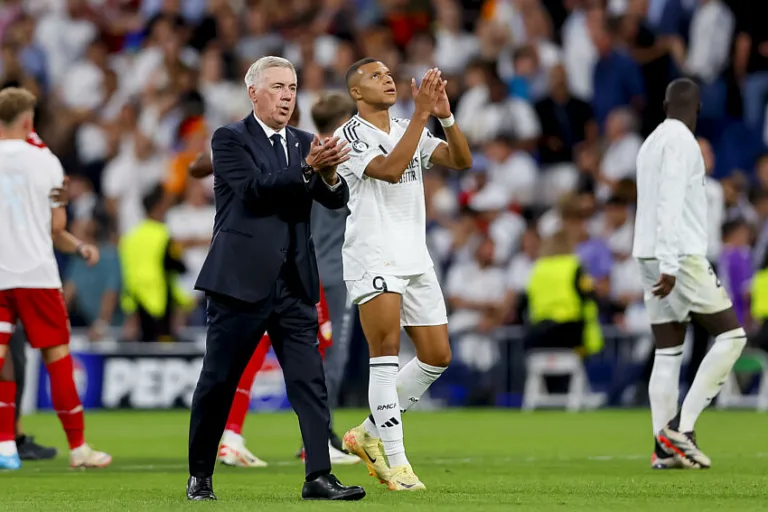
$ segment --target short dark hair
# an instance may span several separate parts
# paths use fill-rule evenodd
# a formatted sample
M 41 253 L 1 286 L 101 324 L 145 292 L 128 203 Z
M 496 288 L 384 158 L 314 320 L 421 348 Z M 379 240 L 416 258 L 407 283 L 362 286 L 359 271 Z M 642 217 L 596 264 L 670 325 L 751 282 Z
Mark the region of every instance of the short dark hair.
M 311 110 L 311 115 L 316 128 L 319 133 L 326 134 L 334 130 L 344 118 L 352 115 L 355 110 L 355 105 L 349 96 L 345 94 L 337 92 L 329 92 L 324 94 L 316 101 Z
M 345 77 L 345 82 L 349 90 L 350 87 L 350 82 L 352 78 L 362 66 L 366 65 L 371 63 L 378 62 L 378 60 L 370 57 L 365 58 L 361 59 L 351 65 L 347 71 Z
M 143 205 L 145 212 L 149 215 L 164 199 L 165 193 L 164 189 L 162 185 L 157 185 L 156 187 L 143 197 Z

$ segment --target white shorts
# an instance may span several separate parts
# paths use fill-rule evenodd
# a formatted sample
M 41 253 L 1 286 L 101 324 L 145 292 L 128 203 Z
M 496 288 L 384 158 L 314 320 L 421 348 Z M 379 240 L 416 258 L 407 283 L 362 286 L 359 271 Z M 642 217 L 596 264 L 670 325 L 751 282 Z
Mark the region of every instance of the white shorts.
M 653 295 L 652 289 L 660 278 L 659 261 L 654 259 L 639 259 L 644 291 L 644 299 L 648 316 L 651 324 L 658 324 L 675 322 L 682 323 L 690 320 L 690 313 L 709 314 L 717 313 L 732 307 L 731 299 L 712 268 L 710 264 L 704 256 L 684 256 L 681 260 L 674 287 L 668 296 L 663 298 Z
M 391 292 L 401 295 L 401 309 L 400 320 L 401 326 L 419 326 L 442 325 L 447 324 L 447 313 L 444 297 L 434 269 L 430 269 L 422 274 L 407 276 L 396 276 L 365 273 L 361 279 L 354 281 L 345 281 L 351 302 L 360 305 L 385 292 Z

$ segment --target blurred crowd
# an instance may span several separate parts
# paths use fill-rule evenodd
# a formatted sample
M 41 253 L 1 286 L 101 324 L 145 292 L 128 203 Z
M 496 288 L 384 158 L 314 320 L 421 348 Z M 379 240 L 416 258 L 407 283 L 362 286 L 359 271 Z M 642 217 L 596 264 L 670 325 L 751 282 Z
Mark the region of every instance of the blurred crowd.
M 762 267 L 768 245 L 768 171 L 766 113 L 768 94 L 768 25 L 759 22 L 761 1 L 737 0 L 7 0 L 0 5 L 0 87 L 21 84 L 40 95 L 36 125 L 41 138 L 61 158 L 70 177 L 72 232 L 102 246 L 102 260 L 94 270 L 62 258 L 65 292 L 75 326 L 91 327 L 95 339 L 103 322 L 120 327 L 128 317 L 120 312 L 121 266 L 116 244 L 146 216 L 144 197 L 161 187 L 165 198 L 161 214 L 182 251 L 186 271 L 180 276 L 183 292 L 198 300 L 192 287 L 207 250 L 213 222 L 212 181 L 188 179 L 186 169 L 200 151 L 206 151 L 212 131 L 221 124 L 243 118 L 251 109 L 242 77 L 250 64 L 264 55 L 282 55 L 293 62 L 298 71 L 298 128 L 316 131 L 309 113 L 314 100 L 325 90 L 344 88 L 343 75 L 350 64 L 365 55 L 381 59 L 395 74 L 400 95 L 392 116 L 409 117 L 413 109 L 409 81 L 434 65 L 443 70 L 456 119 L 474 150 L 474 168 L 461 174 L 433 168 L 425 176 L 428 217 L 428 241 L 451 308 L 449 327 L 454 333 L 488 333 L 501 325 L 522 323 L 521 298 L 542 240 L 563 228 L 576 237 L 584 268 L 594 279 L 601 321 L 631 332 L 648 331 L 637 267 L 632 256 L 635 157 L 643 139 L 663 118 L 664 89 L 671 79 L 686 75 L 700 83 L 703 97 L 699 135 L 709 177 L 711 259 L 733 298 L 742 320 L 749 323 L 749 285 L 752 272 Z M 201 308 L 187 305 L 174 314 L 175 325 L 202 325 Z M 490 365 L 494 356 L 472 349 L 465 357 Z M 126 321 L 125 337 L 135 336 Z

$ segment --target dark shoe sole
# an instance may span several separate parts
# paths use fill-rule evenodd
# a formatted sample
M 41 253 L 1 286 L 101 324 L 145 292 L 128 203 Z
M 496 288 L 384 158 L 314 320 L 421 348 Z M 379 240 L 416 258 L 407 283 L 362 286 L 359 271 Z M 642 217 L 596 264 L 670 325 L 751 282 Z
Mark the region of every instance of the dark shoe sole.
M 30 461 L 39 460 L 50 460 L 55 459 L 58 453 L 55 449 L 51 451 L 46 453 L 24 453 L 19 450 L 19 456 L 22 461 L 26 460 Z
M 355 501 L 362 500 L 366 495 L 365 491 L 361 492 L 353 492 L 339 495 L 331 498 L 327 497 L 306 497 L 302 496 L 302 499 L 306 501 Z
M 214 497 L 191 497 L 187 496 L 188 501 L 215 501 L 218 499 Z

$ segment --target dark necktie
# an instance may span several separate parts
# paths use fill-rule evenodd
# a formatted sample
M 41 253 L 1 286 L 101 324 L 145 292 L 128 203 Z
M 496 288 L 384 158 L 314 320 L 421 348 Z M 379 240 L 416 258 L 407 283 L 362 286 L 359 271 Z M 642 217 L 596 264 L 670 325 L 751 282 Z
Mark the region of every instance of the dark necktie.
M 284 169 L 288 167 L 285 151 L 282 142 L 282 136 L 279 134 L 274 134 L 270 139 L 272 140 L 272 144 L 278 164 L 280 169 Z
M 270 137 L 278 164 L 280 170 L 288 167 L 285 151 L 282 142 L 282 136 L 279 134 L 275 134 Z M 291 224 L 289 227 L 289 246 L 287 249 L 289 257 L 289 261 L 295 262 L 296 254 L 296 242 L 295 225 Z M 294 279 L 295 265 L 291 265 L 287 279 Z

